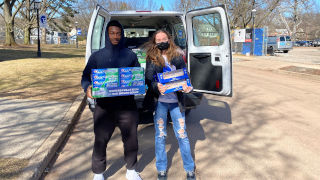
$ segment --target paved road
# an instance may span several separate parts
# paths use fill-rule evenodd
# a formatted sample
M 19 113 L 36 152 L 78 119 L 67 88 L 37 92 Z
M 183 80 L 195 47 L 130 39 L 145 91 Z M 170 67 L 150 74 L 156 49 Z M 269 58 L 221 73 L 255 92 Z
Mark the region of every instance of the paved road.
M 27 166 L 31 157 L 39 148 L 41 146 L 64 116 L 66 112 L 70 107 L 71 103 L 52 101 L 26 100 L 24 99 L 12 99 L 0 98 L 0 151 L 0 179 L 8 179 L 15 178 L 19 174 L 21 170 Z
M 320 126 L 320 80 L 304 76 L 294 76 L 267 68 L 263 69 L 261 61 L 255 67 L 253 61 L 236 61 L 234 65 L 234 94 L 232 98 L 206 95 L 198 109 L 193 110 L 187 118 L 188 131 L 197 168 L 197 175 L 199 180 L 223 179 L 299 179 L 303 180 L 308 179 L 312 180 L 320 178 L 320 143 L 318 139 Z M 93 138 L 92 125 L 92 113 L 86 108 L 70 138 L 47 175 L 44 179 L 92 179 L 92 174 L 90 170 Z M 138 169 L 145 180 L 156 179 L 156 174 L 154 154 L 153 129 L 153 124 L 139 125 L 139 165 Z M 109 161 L 105 177 L 116 180 L 125 179 L 125 167 L 122 155 L 122 146 L 120 134 L 116 130 L 109 144 L 107 153 Z M 177 143 L 172 132 L 172 128 L 170 125 L 167 143 L 169 162 L 169 180 L 179 180 L 185 177 L 183 170 Z

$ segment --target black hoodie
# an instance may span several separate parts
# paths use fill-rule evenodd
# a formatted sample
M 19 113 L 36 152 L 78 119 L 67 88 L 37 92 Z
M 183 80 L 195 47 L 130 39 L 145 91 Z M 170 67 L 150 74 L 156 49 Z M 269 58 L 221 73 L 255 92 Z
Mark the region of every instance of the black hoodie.
M 89 85 L 91 85 L 91 69 L 115 68 L 126 67 L 140 67 L 136 54 L 129 49 L 125 47 L 125 40 L 123 28 L 118 21 L 113 20 L 108 23 L 106 30 L 105 37 L 105 47 L 96 52 L 91 55 L 85 68 L 83 71 L 81 83 L 83 89 L 84 89 L 85 93 Z M 131 108 L 134 102 L 134 96 L 120 96 L 118 97 L 97 98 L 97 102 L 100 106 L 104 106 L 109 107 L 109 104 L 113 105 L 110 107 L 119 109 Z M 121 28 L 121 38 L 118 45 L 112 45 L 109 38 L 108 32 L 108 28 L 111 22 L 114 24 L 118 24 Z

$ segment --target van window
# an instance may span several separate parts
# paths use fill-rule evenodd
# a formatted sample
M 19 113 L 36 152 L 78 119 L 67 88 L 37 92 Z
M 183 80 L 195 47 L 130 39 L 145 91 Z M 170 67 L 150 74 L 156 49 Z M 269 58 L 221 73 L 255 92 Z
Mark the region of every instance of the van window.
M 124 30 L 124 35 L 126 39 L 125 44 L 125 46 L 131 49 L 140 47 L 142 45 L 148 41 L 149 41 L 153 34 L 156 30 L 157 29 L 141 28 L 127 28 L 125 29 Z
M 281 36 L 280 39 L 280 41 L 285 41 L 285 37 Z
M 103 16 L 98 15 L 98 16 L 95 23 L 92 36 L 92 50 L 95 51 L 100 49 L 101 40 L 103 27 L 105 19 Z
M 174 40 L 175 44 L 179 46 L 181 49 L 185 49 L 186 45 L 186 37 L 183 23 L 179 23 L 174 25 L 174 30 L 175 36 L 174 34 L 175 39 Z
M 124 30 L 124 36 L 127 38 L 134 38 L 145 37 L 149 37 L 153 34 L 150 32 L 154 32 L 157 30 L 155 29 L 139 28 L 127 28 L 125 29 Z
M 217 46 L 222 45 L 224 41 L 223 37 L 224 37 L 221 18 L 219 13 L 214 13 L 212 14 L 203 15 L 199 16 L 196 16 L 192 18 L 193 28 L 194 45 L 197 46 Z
M 291 37 L 290 36 L 286 36 L 286 41 L 291 41 Z

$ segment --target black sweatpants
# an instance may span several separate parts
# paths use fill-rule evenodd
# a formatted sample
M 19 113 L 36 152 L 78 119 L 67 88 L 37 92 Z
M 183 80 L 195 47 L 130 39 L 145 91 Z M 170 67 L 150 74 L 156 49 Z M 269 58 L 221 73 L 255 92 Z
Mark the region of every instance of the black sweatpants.
M 105 172 L 106 166 L 106 151 L 107 145 L 114 131 L 116 126 L 118 126 L 121 132 L 123 144 L 124 144 L 124 157 L 127 169 L 135 169 L 137 161 L 138 142 L 137 137 L 138 111 L 134 110 L 109 110 L 100 106 L 97 104 L 95 109 L 94 116 L 94 127 L 95 139 L 92 158 L 92 171 L 97 174 Z

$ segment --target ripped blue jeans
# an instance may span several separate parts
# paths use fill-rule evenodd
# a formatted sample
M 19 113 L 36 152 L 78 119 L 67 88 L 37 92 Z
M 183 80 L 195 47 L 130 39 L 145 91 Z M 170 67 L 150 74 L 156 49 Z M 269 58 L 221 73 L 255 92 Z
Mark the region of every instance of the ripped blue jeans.
M 185 119 L 185 112 L 181 113 L 179 108 L 178 103 L 168 103 L 158 102 L 157 105 L 156 112 L 154 117 L 155 135 L 155 145 L 156 163 L 156 167 L 158 171 L 162 171 L 167 170 L 167 154 L 165 149 L 167 132 L 166 130 L 167 120 L 167 113 L 169 109 L 171 118 L 173 123 L 173 127 L 176 138 L 177 138 L 183 162 L 183 166 L 186 171 L 194 171 L 194 163 L 193 159 L 191 155 L 190 145 L 186 130 Z

